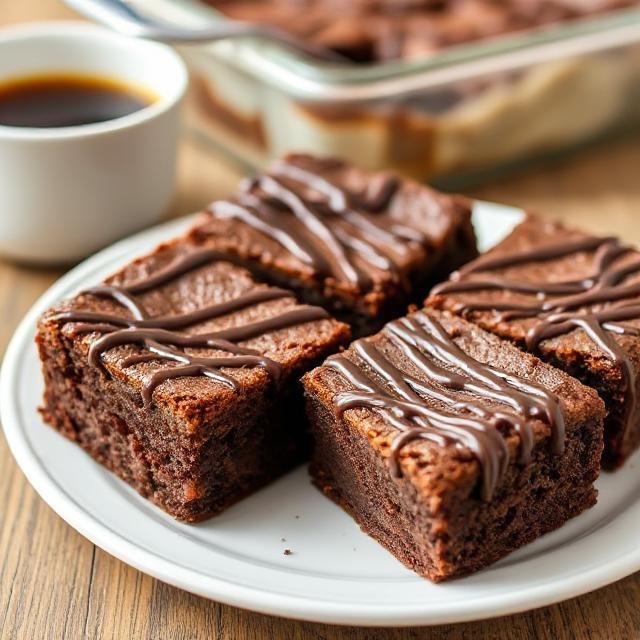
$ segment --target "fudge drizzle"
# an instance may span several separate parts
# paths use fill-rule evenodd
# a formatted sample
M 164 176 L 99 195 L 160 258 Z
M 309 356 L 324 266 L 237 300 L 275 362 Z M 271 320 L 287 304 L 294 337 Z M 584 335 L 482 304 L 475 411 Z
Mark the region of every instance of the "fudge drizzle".
M 396 281 L 400 280 L 397 256 L 406 256 L 418 246 L 427 247 L 429 239 L 424 233 L 396 222 L 374 221 L 375 215 L 388 208 L 399 187 L 399 180 L 394 176 L 385 176 L 374 188 L 362 193 L 356 193 L 337 186 L 326 178 L 294 164 L 282 161 L 275 164 L 269 173 L 244 182 L 238 195 L 232 200 L 214 202 L 209 209 L 216 218 L 232 218 L 240 220 L 278 243 L 302 262 L 312 267 L 324 277 L 329 276 L 367 290 L 373 285 L 368 274 L 354 263 L 353 255 L 357 255 L 371 266 L 390 272 Z M 301 192 L 301 188 L 316 195 L 313 199 Z M 292 224 L 292 215 L 299 224 Z
M 361 365 L 341 355 L 331 356 L 325 364 L 345 377 L 357 390 L 337 393 L 333 401 L 339 414 L 353 408 L 365 408 L 382 413 L 386 421 L 398 431 L 392 440 L 390 462 L 392 474 L 397 477 L 401 476 L 400 451 L 409 442 L 420 439 L 432 441 L 441 446 L 456 445 L 469 450 L 479 460 L 482 471 L 482 499 L 490 500 L 500 480 L 506 472 L 509 456 L 505 439 L 499 430 L 515 431 L 520 437 L 519 461 L 524 464 L 530 461 L 534 443 L 530 420 L 539 419 L 551 427 L 550 447 L 555 455 L 564 451 L 565 426 L 558 399 L 541 386 L 476 360 L 463 351 L 437 320 L 421 311 L 409 317 L 391 322 L 383 330 L 387 337 L 424 376 L 419 378 L 397 367 L 371 342 L 359 340 L 352 345 Z M 452 411 L 435 410 L 426 406 L 423 397 L 434 399 Z M 472 394 L 472 399 L 464 400 L 459 392 Z M 368 374 L 367 369 L 375 373 L 375 378 Z
M 235 379 L 221 372 L 220 368 L 260 367 L 265 369 L 273 380 L 277 381 L 281 374 L 281 364 L 253 350 L 235 344 L 273 331 L 330 317 L 324 309 L 309 306 L 293 309 L 263 320 L 203 334 L 185 335 L 178 330 L 262 303 L 292 296 L 291 292 L 277 288 L 261 289 L 247 292 L 235 298 L 182 314 L 170 316 L 149 317 L 142 303 L 136 295 L 161 286 L 184 275 L 194 269 L 222 258 L 217 252 L 204 249 L 178 258 L 162 270 L 130 285 L 123 286 L 101 285 L 83 290 L 81 294 L 113 299 L 128 311 L 130 316 L 101 312 L 76 310 L 59 313 L 53 316 L 54 320 L 76 323 L 73 329 L 74 334 L 103 333 L 90 347 L 88 357 L 90 364 L 103 369 L 102 356 L 108 349 L 132 343 L 143 347 L 147 352 L 126 357 L 122 363 L 125 368 L 146 362 L 174 362 L 176 366 L 163 367 L 156 371 L 143 383 L 142 396 L 146 406 L 151 403 L 154 390 L 166 380 L 188 376 L 206 376 L 236 391 L 239 385 Z M 186 349 L 215 349 L 230 355 L 211 357 L 199 356 L 186 352 Z
M 621 244 L 615 237 L 580 239 L 559 244 L 551 242 L 543 246 L 511 255 L 481 258 L 452 274 L 451 280 L 433 288 L 432 296 L 488 290 L 503 290 L 516 293 L 531 294 L 536 300 L 527 304 L 483 302 L 479 300 L 468 300 L 455 305 L 454 310 L 464 316 L 477 311 L 497 311 L 499 322 L 527 318 L 537 318 L 538 322 L 528 330 L 525 339 L 528 350 L 537 351 L 541 342 L 580 329 L 604 352 L 611 361 L 620 366 L 624 378 L 625 396 L 622 439 L 628 433 L 630 421 L 637 404 L 636 379 L 634 368 L 628 356 L 612 334 L 640 336 L 640 330 L 623 322 L 640 318 L 640 282 L 624 283 L 627 277 L 640 272 L 640 255 L 620 265 L 617 260 L 634 252 L 632 248 Z M 491 271 L 536 262 L 540 262 L 567 257 L 585 251 L 593 251 L 593 272 L 585 278 L 549 283 L 511 280 L 503 276 L 490 276 Z M 481 275 L 478 279 L 468 279 L 472 275 Z

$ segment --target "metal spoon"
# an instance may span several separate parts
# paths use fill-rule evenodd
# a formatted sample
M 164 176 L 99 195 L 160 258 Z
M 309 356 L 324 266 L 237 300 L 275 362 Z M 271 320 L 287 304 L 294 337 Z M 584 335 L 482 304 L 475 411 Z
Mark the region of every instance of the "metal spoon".
M 175 27 L 163 24 L 144 16 L 123 0 L 64 0 L 67 5 L 87 17 L 124 35 L 170 43 L 197 43 L 236 38 L 253 37 L 262 38 L 278 42 L 313 57 L 335 62 L 345 62 L 345 58 L 325 48 L 312 45 L 278 28 L 267 25 L 234 20 L 225 20 L 217 24 L 210 24 L 203 28 L 197 29 Z

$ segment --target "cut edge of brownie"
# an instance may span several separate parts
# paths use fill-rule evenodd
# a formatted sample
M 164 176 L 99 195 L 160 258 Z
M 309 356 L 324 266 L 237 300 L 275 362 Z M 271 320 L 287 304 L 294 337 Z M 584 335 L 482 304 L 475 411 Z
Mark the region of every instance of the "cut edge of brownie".
M 440 581 L 474 572 L 498 560 L 517 548 L 554 529 L 595 503 L 597 492 L 593 484 L 598 475 L 602 443 L 603 404 L 594 391 L 496 337 L 465 323 L 511 353 L 513 357 L 538 371 L 549 371 L 567 381 L 572 390 L 582 394 L 582 407 L 563 401 L 563 413 L 567 422 L 565 453 L 556 456 L 548 453 L 550 430 L 536 420 L 536 440 L 530 465 L 520 465 L 515 458 L 520 436 L 512 433 L 507 439 L 510 455 L 509 468 L 491 501 L 485 502 L 478 495 L 480 464 L 476 461 L 423 441 L 406 445 L 399 459 L 403 474 L 398 480 L 392 476 L 388 462 L 390 438 L 394 433 L 379 415 L 364 409 L 347 410 L 339 419 L 333 407 L 334 390 L 345 388 L 344 381 L 336 383 L 335 372 L 323 372 L 322 366 L 303 377 L 308 416 L 315 444 L 310 472 L 315 485 L 349 513 L 367 533 L 376 539 L 408 567 L 433 581 Z M 333 379 L 333 388 L 327 387 L 327 376 Z
M 46 364 L 44 373 L 47 385 L 41 412 L 45 421 L 64 436 L 76 443 L 98 462 L 116 474 L 140 494 L 179 520 L 186 522 L 198 522 L 221 512 L 247 495 L 264 486 L 306 459 L 308 455 L 308 441 L 301 429 L 302 411 L 297 390 L 283 391 L 279 401 L 267 403 L 255 387 L 221 411 L 217 419 L 206 425 L 207 435 L 201 427 L 197 434 L 184 435 L 184 425 L 168 412 L 157 409 L 151 412 L 140 407 L 136 393 L 132 398 L 130 386 L 114 379 L 107 389 L 94 368 L 77 362 L 74 367 L 79 380 L 71 389 L 66 378 L 60 378 L 58 370 Z M 43 344 L 41 348 L 46 357 L 49 348 Z M 261 419 L 265 413 L 271 415 L 270 421 Z M 251 408 L 245 412 L 235 404 Z M 148 427 L 150 417 L 154 427 Z

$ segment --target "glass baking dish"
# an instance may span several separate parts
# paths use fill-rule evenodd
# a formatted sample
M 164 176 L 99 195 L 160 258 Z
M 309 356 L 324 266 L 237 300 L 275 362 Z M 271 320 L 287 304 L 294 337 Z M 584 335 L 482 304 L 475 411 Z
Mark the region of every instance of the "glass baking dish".
M 628 129 L 640 121 L 640 9 L 634 8 L 537 30 L 449 48 L 424 59 L 365 65 L 351 64 L 339 66 L 306 58 L 273 43 L 249 39 L 180 48 L 192 72 L 192 92 L 189 110 L 189 125 L 199 135 L 256 168 L 289 149 L 340 156 L 366 167 L 394 169 L 414 178 L 456 182 L 573 148 L 621 129 Z M 186 26 L 202 26 L 203 22 L 227 19 L 195 0 L 137 0 L 134 5 L 163 21 Z

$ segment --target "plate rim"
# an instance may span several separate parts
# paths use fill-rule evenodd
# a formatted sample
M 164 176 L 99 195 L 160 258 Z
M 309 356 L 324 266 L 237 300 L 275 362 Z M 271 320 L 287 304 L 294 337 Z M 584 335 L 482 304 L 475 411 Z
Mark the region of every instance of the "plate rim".
M 0 418 L 8 445 L 18 465 L 41 498 L 68 524 L 94 544 L 123 562 L 155 578 L 189 592 L 230 605 L 266 614 L 321 623 L 366 626 L 426 626 L 478 620 L 517 613 L 549 605 L 596 590 L 640 570 L 640 545 L 634 550 L 582 573 L 554 579 L 552 583 L 508 593 L 497 604 L 495 595 L 474 598 L 468 603 L 439 603 L 439 610 L 426 612 L 416 605 L 382 607 L 378 604 L 371 605 L 330 602 L 317 598 L 270 592 L 236 583 L 174 564 L 169 560 L 141 547 L 96 519 L 82 508 L 49 473 L 33 450 L 22 427 L 16 384 L 20 366 L 20 357 L 33 338 L 35 322 L 40 313 L 72 285 L 79 276 L 117 260 L 140 254 L 140 243 L 150 244 L 164 240 L 180 232 L 195 218 L 191 215 L 160 224 L 111 245 L 79 264 L 51 285 L 35 302 L 19 324 L 6 350 L 0 372 Z

